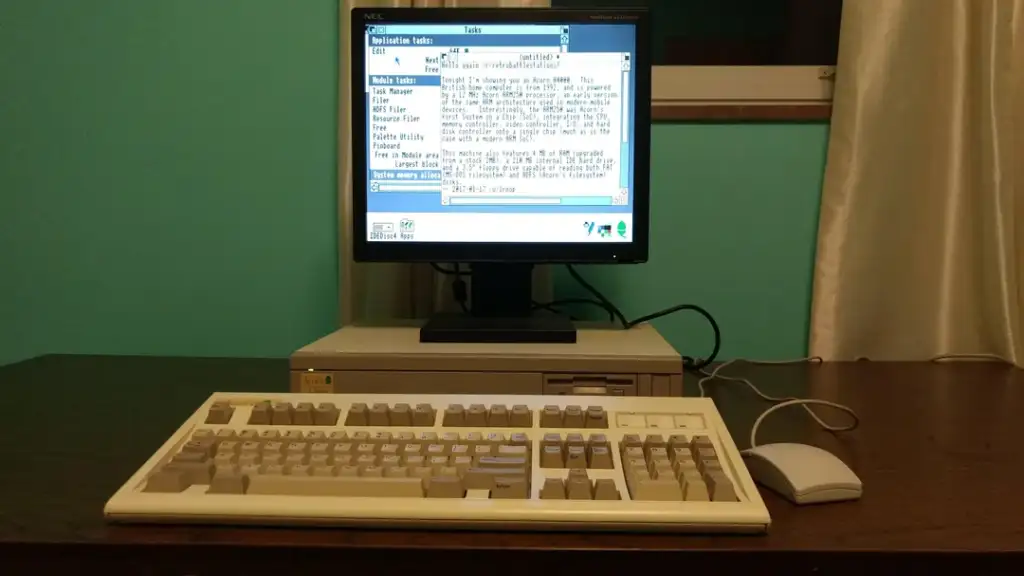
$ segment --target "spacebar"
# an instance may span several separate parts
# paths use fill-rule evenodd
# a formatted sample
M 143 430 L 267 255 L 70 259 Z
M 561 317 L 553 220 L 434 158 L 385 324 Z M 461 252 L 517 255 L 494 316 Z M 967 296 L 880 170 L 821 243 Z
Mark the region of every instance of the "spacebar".
M 413 477 L 397 478 L 365 477 L 331 477 L 271 475 L 251 475 L 246 494 L 354 497 L 424 497 L 423 480 Z

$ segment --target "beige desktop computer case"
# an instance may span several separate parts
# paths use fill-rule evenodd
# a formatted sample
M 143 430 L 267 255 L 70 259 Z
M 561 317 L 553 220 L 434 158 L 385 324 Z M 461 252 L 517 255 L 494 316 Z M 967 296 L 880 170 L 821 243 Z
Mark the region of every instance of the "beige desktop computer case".
M 290 391 L 305 393 L 382 393 L 611 395 L 634 396 L 682 396 L 682 363 L 680 355 L 660 335 L 653 326 L 643 325 L 627 330 L 580 325 L 576 344 L 472 344 L 420 343 L 418 325 L 385 327 L 345 327 L 298 350 L 290 358 Z

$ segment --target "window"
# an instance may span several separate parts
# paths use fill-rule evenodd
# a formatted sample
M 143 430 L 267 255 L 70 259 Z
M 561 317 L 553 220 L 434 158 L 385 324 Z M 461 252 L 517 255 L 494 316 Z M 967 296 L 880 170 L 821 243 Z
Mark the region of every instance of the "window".
M 651 9 L 654 68 L 652 82 L 652 96 L 655 119 L 725 118 L 802 119 L 827 118 L 830 112 L 832 82 L 837 56 L 842 0 L 551 0 L 554 7 L 570 8 L 643 6 Z

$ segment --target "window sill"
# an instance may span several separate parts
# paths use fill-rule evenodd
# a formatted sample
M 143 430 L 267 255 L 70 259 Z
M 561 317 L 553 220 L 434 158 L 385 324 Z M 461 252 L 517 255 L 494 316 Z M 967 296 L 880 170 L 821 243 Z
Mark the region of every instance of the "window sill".
M 652 122 L 717 121 L 760 122 L 783 121 L 814 122 L 827 122 L 831 117 L 832 107 L 830 103 L 781 103 L 775 102 L 753 103 L 729 103 L 719 102 L 698 103 L 692 102 L 674 104 L 670 103 L 653 103 L 651 114 Z
M 834 67 L 822 66 L 655 66 L 652 70 L 652 121 L 828 121 L 831 115 Z

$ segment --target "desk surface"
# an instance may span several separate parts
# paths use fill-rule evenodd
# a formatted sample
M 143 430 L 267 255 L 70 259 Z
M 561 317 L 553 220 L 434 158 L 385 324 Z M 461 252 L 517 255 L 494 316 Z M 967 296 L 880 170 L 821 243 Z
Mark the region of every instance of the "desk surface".
M 43 560 L 78 563 L 105 556 L 114 548 L 89 544 L 114 544 L 125 561 L 185 569 L 196 561 L 208 567 L 243 560 L 259 563 L 294 546 L 308 548 L 301 556 L 307 562 L 338 551 L 353 557 L 384 554 L 391 566 L 407 561 L 415 565 L 451 553 L 537 555 L 556 550 L 579 556 L 572 567 L 615 565 L 606 553 L 646 551 L 650 560 L 678 551 L 812 552 L 801 561 L 777 553 L 765 557 L 796 571 L 838 557 L 832 552 L 999 551 L 1024 549 L 1024 520 L 1021 488 L 1024 484 L 1024 371 L 989 363 L 932 364 L 871 363 L 782 366 L 737 366 L 728 373 L 748 375 L 769 395 L 824 398 L 851 406 L 862 417 L 859 431 L 837 437 L 822 431 L 798 408 L 773 415 L 762 425 L 758 442 L 790 441 L 811 443 L 835 452 L 859 474 L 865 485 L 865 497 L 857 502 L 799 508 L 763 491 L 773 522 L 768 536 L 735 537 L 623 534 L 557 534 L 191 527 L 107 526 L 100 515 L 104 502 L 212 391 L 278 391 L 287 389 L 288 365 L 286 360 L 255 360 L 66 356 L 47 356 L 0 369 L 0 384 L 4 392 L 0 436 L 0 559 Z M 719 382 L 709 387 L 739 447 L 747 447 L 750 423 L 767 406 L 739 383 Z M 394 549 L 417 549 L 414 559 L 394 553 Z M 693 394 L 694 379 L 685 384 Z

